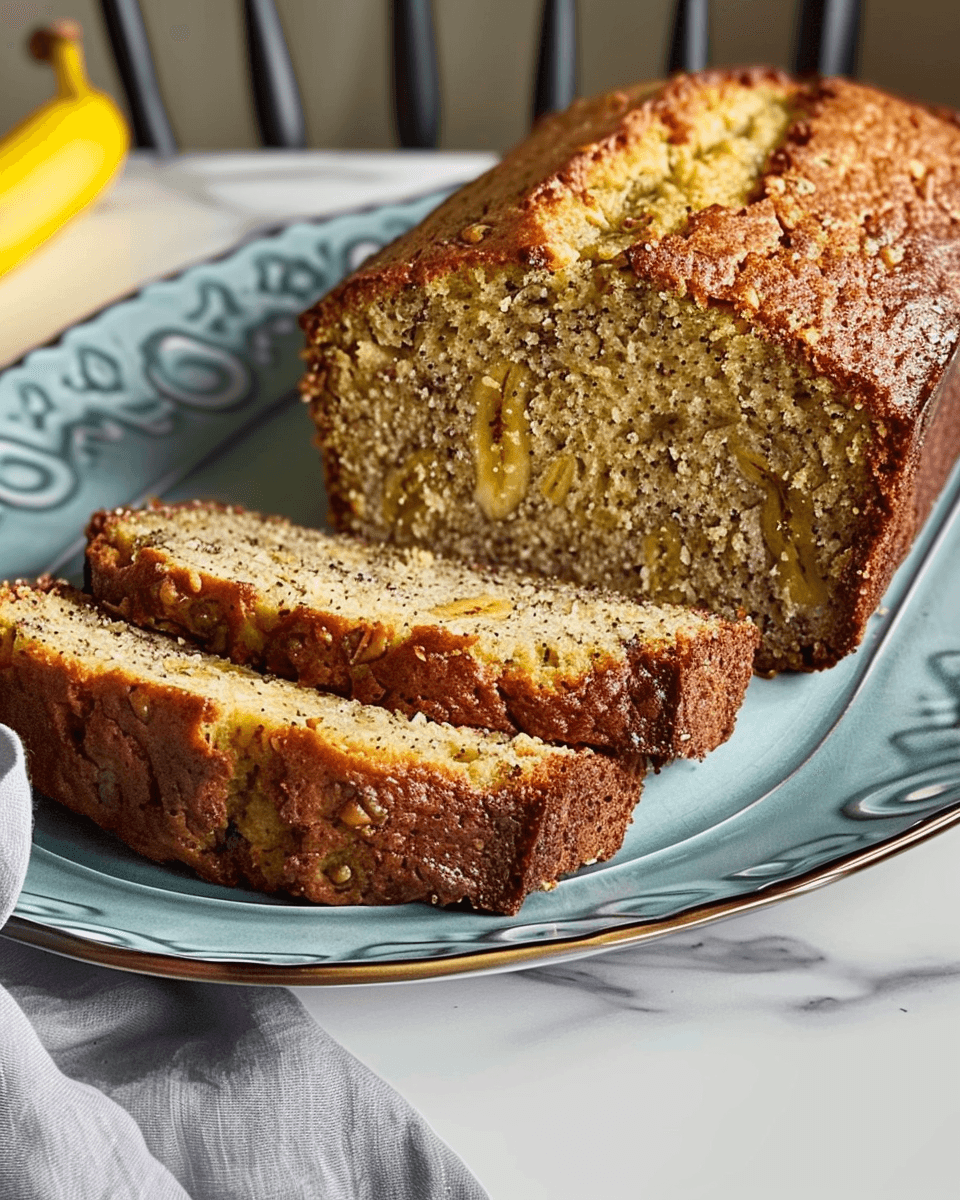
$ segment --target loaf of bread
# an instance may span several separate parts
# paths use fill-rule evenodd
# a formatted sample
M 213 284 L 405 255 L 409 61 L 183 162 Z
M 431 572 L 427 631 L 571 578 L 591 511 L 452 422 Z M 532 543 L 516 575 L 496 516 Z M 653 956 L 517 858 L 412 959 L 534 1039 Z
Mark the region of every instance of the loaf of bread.
M 353 533 L 610 588 L 658 601 L 751 614 L 763 634 L 755 665 L 763 671 L 828 667 L 853 647 L 960 450 L 960 385 L 948 370 L 960 333 L 960 129 L 956 118 L 839 78 L 799 81 L 768 69 L 707 72 L 601 96 L 542 121 L 529 140 L 376 257 L 303 316 L 308 363 L 302 389 L 316 422 L 334 523 Z
M 206 503 L 100 512 L 90 521 L 87 557 L 91 591 L 111 612 L 134 623 L 184 636 L 238 663 L 410 715 L 420 711 L 435 720 L 656 757 L 701 757 L 730 735 L 751 674 L 757 631 L 750 622 L 733 623 L 674 606 L 639 605 L 627 599 L 493 570 L 475 571 L 422 550 L 375 545 L 295 526 L 285 520 Z
M 419 714 L 412 719 L 262 675 L 178 644 L 176 639 L 107 618 L 87 597 L 63 585 L 0 585 L 0 719 L 22 736 L 34 787 L 100 825 L 152 860 L 183 862 L 209 881 L 289 894 L 328 904 L 381 904 L 420 900 L 443 905 L 465 900 L 478 908 L 514 914 L 530 890 L 553 887 L 559 875 L 617 851 L 639 794 L 639 772 L 613 756 L 434 723 Z

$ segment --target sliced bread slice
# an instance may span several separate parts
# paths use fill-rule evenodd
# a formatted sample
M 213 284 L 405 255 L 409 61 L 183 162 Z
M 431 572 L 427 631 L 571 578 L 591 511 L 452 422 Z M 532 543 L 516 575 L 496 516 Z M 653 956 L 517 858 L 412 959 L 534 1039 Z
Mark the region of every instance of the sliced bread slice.
M 233 661 L 406 714 L 421 712 L 436 720 L 512 733 L 519 731 L 547 740 L 665 758 L 702 756 L 730 736 L 749 680 L 759 635 L 752 623 L 727 621 L 681 607 L 645 605 L 600 592 L 491 569 L 475 570 L 425 551 L 370 544 L 295 526 L 283 519 L 205 503 L 96 513 L 89 527 L 88 562 L 92 591 L 110 610 L 135 623 L 186 636 Z
M 34 786 L 154 860 L 183 862 L 209 881 L 295 895 L 327 904 L 384 904 L 419 900 L 443 905 L 465 900 L 477 908 L 514 914 L 530 890 L 552 888 L 560 875 L 618 850 L 640 791 L 640 772 L 605 754 L 546 745 L 525 735 L 506 737 L 402 716 L 258 674 L 104 615 L 89 598 L 63 584 L 0 584 L 0 718 L 24 740 Z

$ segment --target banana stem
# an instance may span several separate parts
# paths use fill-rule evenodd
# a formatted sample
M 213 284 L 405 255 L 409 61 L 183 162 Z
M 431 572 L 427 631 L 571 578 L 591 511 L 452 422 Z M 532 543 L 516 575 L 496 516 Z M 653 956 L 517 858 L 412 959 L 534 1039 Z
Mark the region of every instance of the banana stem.
M 89 94 L 92 89 L 87 75 L 82 47 L 80 26 L 74 21 L 63 19 L 52 22 L 49 27 L 36 31 L 31 38 L 29 45 L 30 52 L 37 60 L 49 62 L 54 71 L 59 99 L 73 99 Z

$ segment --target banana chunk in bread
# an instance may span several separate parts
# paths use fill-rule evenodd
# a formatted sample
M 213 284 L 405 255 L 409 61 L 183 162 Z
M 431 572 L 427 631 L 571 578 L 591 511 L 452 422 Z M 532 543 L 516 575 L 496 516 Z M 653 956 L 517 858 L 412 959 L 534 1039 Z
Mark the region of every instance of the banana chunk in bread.
M 308 367 L 301 387 L 317 425 L 334 525 L 353 533 L 612 588 L 632 595 L 752 616 L 763 634 L 756 665 L 761 671 L 824 668 L 852 650 L 960 450 L 960 380 L 945 375 L 960 336 L 960 133 L 957 118 L 840 78 L 798 81 L 773 70 L 707 71 L 584 101 L 545 121 L 492 171 L 468 185 L 304 314 Z
M 559 875 L 617 852 L 639 794 L 641 775 L 608 755 L 432 723 L 420 714 L 413 719 L 267 677 L 107 617 L 85 596 L 64 585 L 0 584 L 0 719 L 21 735 L 33 782 L 40 791 L 89 818 L 153 860 L 182 862 L 209 881 L 295 895 L 326 904 L 387 904 L 419 900 L 443 905 L 465 900 L 477 908 L 514 914 L 530 890 L 552 887 Z
M 89 526 L 88 563 L 92 592 L 113 612 L 137 624 L 187 636 L 214 653 L 268 672 L 408 714 L 421 711 L 435 720 L 662 758 L 702 756 L 730 735 L 751 674 L 757 631 L 749 622 L 730 622 L 674 606 L 639 605 L 625 598 L 500 571 L 475 571 L 422 550 L 368 544 L 232 508 L 194 504 L 98 513 Z

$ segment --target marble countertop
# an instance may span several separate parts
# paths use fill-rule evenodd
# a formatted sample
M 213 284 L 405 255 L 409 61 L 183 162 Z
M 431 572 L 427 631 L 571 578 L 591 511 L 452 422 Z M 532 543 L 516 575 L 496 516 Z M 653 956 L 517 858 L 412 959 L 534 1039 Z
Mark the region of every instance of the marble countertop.
M 639 946 L 518 972 L 392 985 L 294 989 L 319 1023 L 415 1104 L 487 1188 L 493 1200 L 556 1200 L 584 1196 L 692 1198 L 895 1197 L 916 1200 L 953 1196 L 957 1189 L 952 1133 L 958 1113 L 951 1079 L 960 1054 L 960 870 L 960 828 L 956 828 L 838 883 L 769 908 Z M 186 156 L 164 164 L 135 155 L 110 197 L 1 283 L 0 364 L 7 363 L 118 297 L 283 220 L 415 195 L 464 180 L 491 161 L 481 154 L 277 153 Z
M 15 361 L 29 349 L 53 338 L 70 325 L 145 284 L 230 249 L 245 238 L 279 223 L 396 200 L 452 186 L 480 172 L 494 161 L 492 154 L 407 152 L 270 152 L 185 155 L 159 162 L 144 152 L 132 154 L 115 188 L 3 281 L 0 333 L 0 367 Z
M 511 974 L 376 987 L 296 990 L 310 1011 L 328 1031 L 415 1104 L 483 1182 L 494 1200 L 555 1200 L 587 1196 L 730 1200 L 822 1198 L 932 1200 L 957 1194 L 952 1132 L 959 1110 L 952 1077 L 960 1062 L 957 1016 L 960 1009 L 960 830 L 954 830 L 846 880 L 765 910 L 641 946 Z

